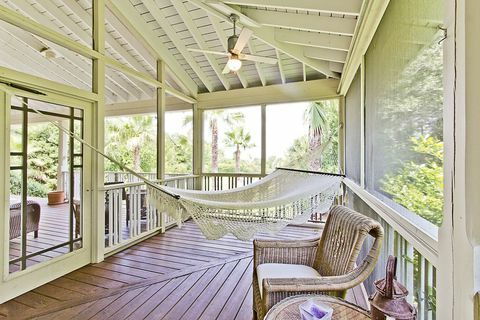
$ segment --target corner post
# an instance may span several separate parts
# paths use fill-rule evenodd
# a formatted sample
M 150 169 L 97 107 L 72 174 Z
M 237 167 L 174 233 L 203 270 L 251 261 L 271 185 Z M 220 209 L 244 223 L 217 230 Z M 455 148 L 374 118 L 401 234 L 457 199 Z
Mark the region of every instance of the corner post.
M 264 176 L 266 175 L 266 104 L 262 104 L 261 107 L 261 175 Z
M 105 4 L 104 0 L 93 0 L 93 49 L 97 52 L 101 54 L 99 58 L 93 60 L 92 88 L 94 93 L 98 94 L 98 98 L 94 105 L 93 116 L 91 120 L 93 125 L 93 134 L 92 143 L 100 150 L 104 150 L 104 130 L 105 108 L 105 60 L 104 56 L 105 52 Z M 92 262 L 101 262 L 104 258 L 104 229 L 105 223 L 104 210 L 104 192 L 100 190 L 104 184 L 104 159 L 100 154 L 92 153 L 92 158 L 93 162 L 92 171 L 93 176 L 92 180 L 93 184 L 91 189 L 92 197 Z
M 157 88 L 156 113 L 157 115 L 157 179 L 165 179 L 165 118 L 166 102 L 165 79 L 166 73 L 165 66 L 165 62 L 162 60 L 157 60 L 157 79 L 161 84 L 161 86 Z
M 203 112 L 199 109 L 197 104 L 193 104 L 193 174 L 200 176 L 195 181 L 195 189 L 202 190 L 203 182 L 202 178 L 203 152 Z

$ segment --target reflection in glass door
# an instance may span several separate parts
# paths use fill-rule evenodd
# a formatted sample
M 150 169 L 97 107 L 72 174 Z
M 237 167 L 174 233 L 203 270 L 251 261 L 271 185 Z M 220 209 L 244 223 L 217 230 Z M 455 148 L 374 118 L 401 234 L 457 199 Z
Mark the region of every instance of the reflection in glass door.
M 21 97 L 12 97 L 10 119 L 10 207 L 9 240 L 9 272 L 12 273 L 27 269 L 34 265 L 77 250 L 83 247 L 82 204 L 83 149 L 82 145 L 60 129 L 58 125 L 83 138 L 84 122 L 84 109 L 43 102 Z M 43 115 L 38 114 L 35 110 L 40 111 Z

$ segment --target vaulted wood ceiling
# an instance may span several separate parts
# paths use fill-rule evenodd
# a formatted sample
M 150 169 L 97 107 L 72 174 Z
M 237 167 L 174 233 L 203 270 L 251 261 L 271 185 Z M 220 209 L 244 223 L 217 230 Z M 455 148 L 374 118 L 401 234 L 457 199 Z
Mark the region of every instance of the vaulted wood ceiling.
M 109 56 L 139 71 L 148 73 L 155 77 L 156 59 L 160 58 L 167 63 L 167 82 L 173 87 L 187 94 L 220 91 L 318 79 L 340 77 L 359 19 L 363 0 L 296 0 L 190 0 L 111 0 L 107 2 L 106 19 L 106 51 Z M 0 26 L 0 65 L 87 89 L 91 88 L 91 61 L 81 56 L 1 21 Z M 91 0 L 2 0 L 0 4 L 17 11 L 30 18 L 66 35 L 83 44 L 91 46 L 92 14 Z M 226 51 L 226 40 L 232 33 L 232 25 L 228 18 L 230 12 L 240 15 L 240 24 L 237 28 L 237 34 L 244 25 L 254 33 L 243 52 L 279 59 L 278 64 L 274 65 L 245 61 L 238 73 L 221 74 L 227 58 L 188 51 L 187 48 Z M 106 97 L 108 103 L 142 100 L 154 97 L 155 89 L 114 69 L 107 68 L 106 81 Z M 56 54 L 56 58 L 46 58 L 41 51 L 45 48 L 52 48 Z

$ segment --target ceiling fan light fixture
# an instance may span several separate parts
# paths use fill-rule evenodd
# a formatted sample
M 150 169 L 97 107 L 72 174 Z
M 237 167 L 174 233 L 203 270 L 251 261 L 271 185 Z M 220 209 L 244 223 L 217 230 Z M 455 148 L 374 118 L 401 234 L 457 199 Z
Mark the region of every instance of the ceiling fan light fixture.
M 228 68 L 232 71 L 235 72 L 239 70 L 241 68 L 242 64 L 241 59 L 240 61 L 237 55 L 232 55 L 228 61 L 227 64 Z

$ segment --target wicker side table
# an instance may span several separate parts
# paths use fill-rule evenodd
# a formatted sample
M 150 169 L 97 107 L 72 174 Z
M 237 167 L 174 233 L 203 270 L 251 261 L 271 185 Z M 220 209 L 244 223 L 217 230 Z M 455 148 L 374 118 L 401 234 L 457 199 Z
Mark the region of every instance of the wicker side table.
M 370 314 L 365 310 L 357 306 L 343 300 L 329 296 L 323 295 L 301 295 L 287 298 L 281 301 L 271 308 L 263 320 L 297 320 L 301 319 L 299 310 L 299 306 L 304 302 L 311 298 L 329 305 L 334 309 L 332 320 L 370 320 Z

